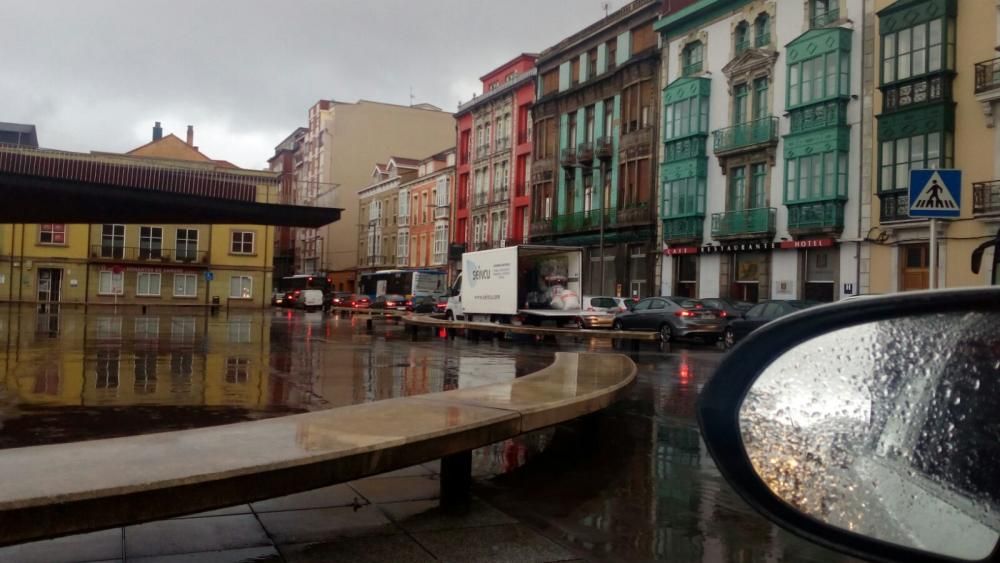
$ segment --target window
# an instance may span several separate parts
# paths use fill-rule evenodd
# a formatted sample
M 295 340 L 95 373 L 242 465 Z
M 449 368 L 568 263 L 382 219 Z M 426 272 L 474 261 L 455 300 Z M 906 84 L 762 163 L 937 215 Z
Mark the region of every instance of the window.
M 226 361 L 226 372 L 225 379 L 227 384 L 246 384 L 249 380 L 249 372 L 250 360 L 246 358 L 230 357 Z
M 803 251 L 804 273 L 804 299 L 813 301 L 826 302 L 832 302 L 835 298 L 837 254 L 833 251 L 828 249 L 812 249 Z
M 254 241 L 255 233 L 252 231 L 233 231 L 231 241 L 231 254 L 237 254 L 252 255 L 254 252 Z
M 792 203 L 845 197 L 847 192 L 848 170 L 848 153 L 832 151 L 828 152 L 786 159 L 786 180 L 785 203 Z
M 706 186 L 706 179 L 701 177 L 689 177 L 666 182 L 663 191 L 664 195 L 663 216 L 675 218 L 695 215 L 704 213 L 704 206 Z
M 98 389 L 117 389 L 119 385 L 119 374 L 120 352 L 117 350 L 99 350 L 97 352 L 97 357 L 95 369 L 96 374 L 95 387 Z
M 39 227 L 39 236 L 38 240 L 39 244 L 48 245 L 62 245 L 66 244 L 66 224 L 41 224 Z
M 607 44 L 607 66 L 609 70 L 615 68 L 617 64 L 617 38 L 612 38 Z
M 161 273 L 156 273 L 140 272 L 137 276 L 137 290 L 136 294 L 139 296 L 160 296 L 161 284 Z
M 682 297 L 697 298 L 697 282 L 698 256 L 692 255 L 682 255 L 674 257 L 675 281 L 674 295 Z
M 729 195 L 727 211 L 743 211 L 746 207 L 746 169 L 742 167 L 730 169 L 729 180 Z
M 937 19 L 885 35 L 882 39 L 882 84 L 905 80 L 928 73 L 941 71 L 945 66 L 946 54 L 942 19 Z M 949 44 L 953 41 L 953 37 L 948 37 Z M 948 68 L 952 68 L 949 59 Z
M 755 47 L 762 48 L 770 45 L 771 40 L 770 31 L 770 18 L 768 14 L 762 12 L 756 19 L 754 23 L 755 39 Z
M 797 63 L 788 65 L 788 96 L 787 101 L 789 108 L 822 101 L 838 97 L 845 97 L 849 95 L 850 81 L 850 64 L 849 53 L 845 51 L 834 51 Z
M 198 240 L 198 231 L 195 229 L 178 228 L 176 231 L 176 243 L 175 250 L 177 260 L 186 261 L 193 261 L 197 258 Z
M 703 71 L 703 44 L 699 41 L 695 41 L 685 46 L 682 52 L 682 72 L 683 76 L 691 76 Z
M 810 27 L 813 28 L 823 27 L 832 23 L 838 19 L 839 15 L 839 8 L 838 4 L 839 0 L 811 0 L 810 13 Z
M 99 282 L 98 293 L 101 295 L 124 295 L 124 272 L 102 271 L 99 274 Z
M 162 227 L 156 227 L 140 226 L 139 255 L 139 259 L 154 258 L 160 258 L 162 249 Z
M 232 276 L 230 280 L 230 288 L 229 299 L 252 299 L 252 289 L 253 281 L 251 277 L 245 276 Z
M 198 277 L 194 274 L 174 274 L 173 297 L 197 297 L 197 283 Z
M 597 67 L 597 48 L 595 47 L 589 51 L 587 55 L 588 67 L 588 73 L 587 75 L 588 79 L 592 79 L 598 74 Z
M 158 339 L 159 335 L 159 328 L 160 322 L 158 317 L 137 317 L 134 322 L 134 336 L 138 339 Z
M 735 53 L 737 56 L 748 50 L 750 47 L 750 36 L 749 25 L 745 22 L 740 22 L 737 26 L 734 33 L 735 49 Z
M 125 232 L 125 226 L 118 224 L 103 224 L 102 229 L 101 258 L 115 258 L 120 259 L 124 258 Z
M 746 84 L 735 85 L 734 92 L 732 122 L 735 126 L 746 122 L 749 116 L 748 109 L 748 88 Z
M 757 120 L 762 119 L 770 115 L 769 106 L 769 81 L 767 77 L 763 77 L 755 80 L 753 84 L 754 90 L 754 99 L 752 115 L 752 120 Z
M 708 134 L 708 120 L 709 102 L 707 97 L 698 96 L 679 101 L 665 106 L 665 140 L 679 139 L 694 134 Z
M 879 192 L 908 189 L 910 169 L 937 168 L 951 168 L 953 161 L 953 141 L 951 133 L 933 132 L 906 138 L 882 141 L 880 153 L 881 172 L 879 180 Z

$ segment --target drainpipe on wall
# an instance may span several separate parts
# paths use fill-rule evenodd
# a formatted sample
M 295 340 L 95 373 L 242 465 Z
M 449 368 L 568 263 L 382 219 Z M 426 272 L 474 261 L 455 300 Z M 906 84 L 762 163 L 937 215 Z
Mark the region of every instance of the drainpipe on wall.
M 91 265 L 88 258 L 85 263 L 85 274 L 84 297 L 83 299 L 84 303 L 84 310 L 86 313 L 89 303 L 89 286 Z M 87 256 L 89 257 L 91 244 L 92 244 L 92 224 L 88 224 L 87 248 L 86 249 Z
M 859 185 L 862 189 L 866 185 L 863 181 L 866 171 L 866 160 L 868 165 L 869 182 L 863 198 L 860 193 L 857 214 L 855 295 L 862 293 L 862 266 L 865 240 L 867 233 L 862 224 L 863 210 L 866 200 L 870 208 L 872 193 L 871 186 L 872 178 L 870 166 L 871 153 L 877 146 L 873 138 L 871 145 L 871 150 L 865 150 L 865 126 L 868 116 L 866 109 L 867 82 L 874 84 L 874 80 L 868 78 L 866 66 L 866 47 L 871 41 L 873 60 L 871 68 L 875 73 L 873 34 L 868 32 L 869 11 L 874 0 L 862 0 L 861 6 L 862 10 L 861 22 L 862 38 L 860 58 L 861 62 L 861 91 L 859 98 L 861 106 L 859 124 L 859 133 L 861 154 L 859 156 Z M 874 99 L 874 93 L 871 93 L 871 103 Z
M 23 301 L 23 281 L 25 268 L 24 259 L 25 234 L 26 228 L 26 224 L 21 223 L 21 230 L 20 253 L 19 261 L 20 265 L 19 274 L 19 281 L 18 302 Z

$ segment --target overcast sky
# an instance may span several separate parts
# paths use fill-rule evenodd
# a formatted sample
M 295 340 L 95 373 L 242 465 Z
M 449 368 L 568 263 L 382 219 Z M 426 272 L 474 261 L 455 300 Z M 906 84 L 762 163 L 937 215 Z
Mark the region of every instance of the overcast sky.
M 253 0 L 0 0 L 4 32 L 0 33 L 0 121 L 36 124 L 41 146 L 67 150 L 124 152 L 150 141 L 153 121 L 162 121 L 165 131 L 183 138 L 188 124 L 195 126 L 195 144 L 212 158 L 229 160 L 245 168 L 263 168 L 278 143 L 297 126 L 305 126 L 308 107 L 322 97 L 352 102 L 362 98 L 408 105 L 411 85 L 416 99 L 452 111 L 479 89 L 478 77 L 520 53 L 541 51 L 603 16 L 602 0 L 289 0 L 285 2 Z M 610 0 L 612 11 L 626 0 Z

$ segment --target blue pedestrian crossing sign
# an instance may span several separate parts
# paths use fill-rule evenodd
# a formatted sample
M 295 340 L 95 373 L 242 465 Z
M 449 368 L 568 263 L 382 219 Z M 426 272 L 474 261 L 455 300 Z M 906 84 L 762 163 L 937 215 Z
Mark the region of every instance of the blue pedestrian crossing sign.
M 911 170 L 910 176 L 909 205 L 909 216 L 917 218 L 960 218 L 962 175 L 961 170 L 943 170 L 929 169 L 927 170 Z

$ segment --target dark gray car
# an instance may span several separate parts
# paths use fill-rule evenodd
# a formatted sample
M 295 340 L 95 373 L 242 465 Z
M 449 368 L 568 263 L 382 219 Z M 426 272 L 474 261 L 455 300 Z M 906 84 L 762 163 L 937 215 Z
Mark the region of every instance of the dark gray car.
M 617 330 L 642 330 L 659 332 L 662 341 L 667 342 L 675 338 L 694 337 L 713 341 L 721 338 L 725 325 L 725 319 L 720 316 L 720 311 L 704 306 L 699 300 L 677 297 L 653 297 L 639 301 L 631 311 L 619 314 L 615 319 L 613 328 Z

